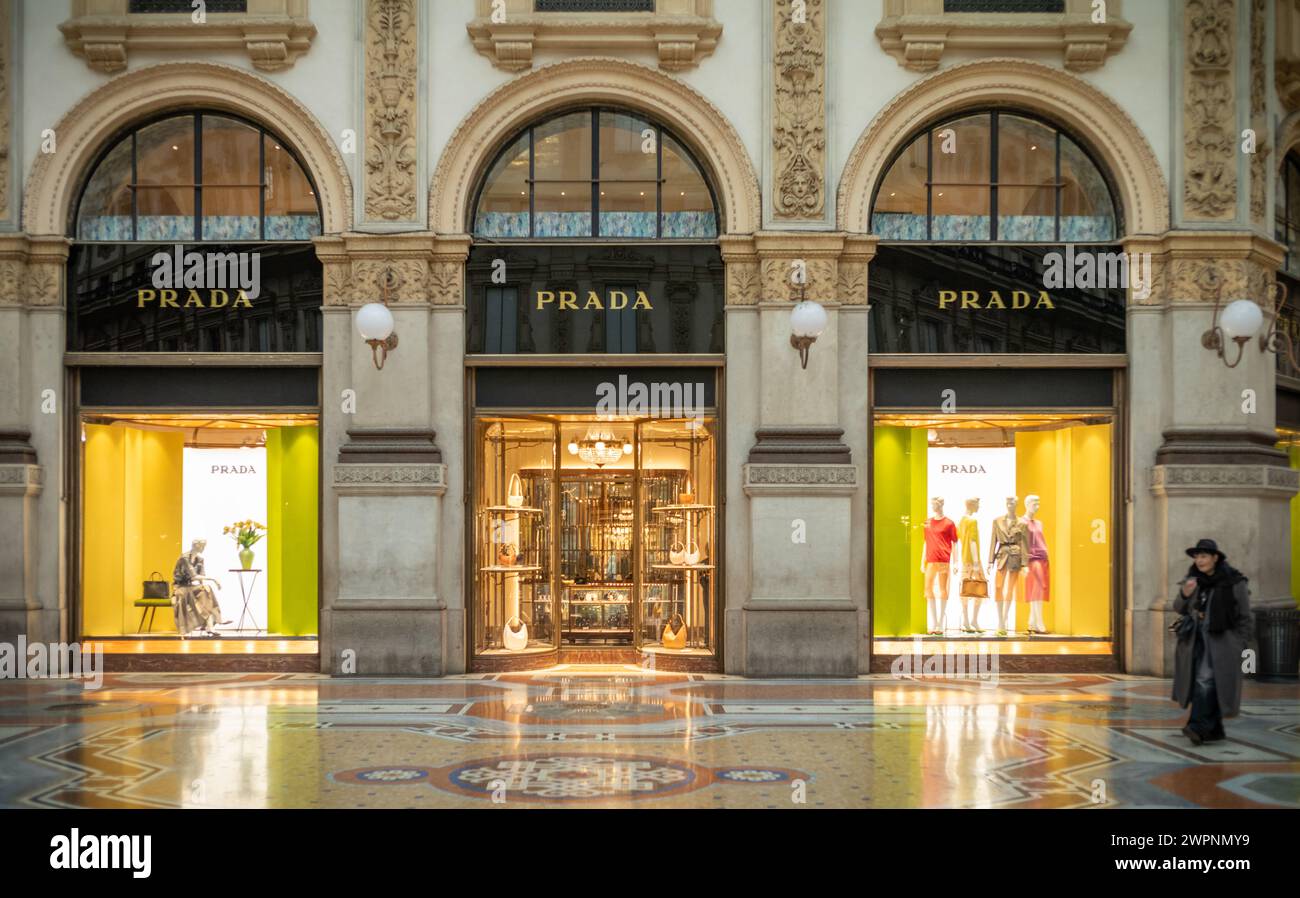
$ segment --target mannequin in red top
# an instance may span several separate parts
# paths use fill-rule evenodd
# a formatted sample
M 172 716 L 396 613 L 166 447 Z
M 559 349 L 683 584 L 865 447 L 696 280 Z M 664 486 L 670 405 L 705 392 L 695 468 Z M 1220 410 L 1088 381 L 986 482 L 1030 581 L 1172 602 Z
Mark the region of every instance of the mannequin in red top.
M 944 499 L 935 496 L 931 500 L 931 515 L 924 526 L 924 547 L 921 569 L 924 575 L 924 589 L 928 604 L 930 628 L 927 635 L 942 635 L 944 630 L 944 615 L 949 594 L 951 573 L 953 565 L 952 547 L 959 537 L 955 523 L 944 515 Z

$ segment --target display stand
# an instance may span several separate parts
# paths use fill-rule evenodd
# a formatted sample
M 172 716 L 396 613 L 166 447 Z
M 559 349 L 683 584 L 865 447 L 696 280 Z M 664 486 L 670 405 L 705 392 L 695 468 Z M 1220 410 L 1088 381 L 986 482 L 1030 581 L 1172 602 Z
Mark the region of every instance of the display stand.
M 254 616 L 249 608 L 249 604 L 258 574 L 262 573 L 261 569 L 240 568 L 236 569 L 227 569 L 232 573 L 237 573 L 243 604 L 238 624 L 235 628 L 235 632 L 244 632 L 243 622 L 246 615 L 253 625 L 252 632 L 257 633 L 264 631 L 258 626 Z M 252 574 L 251 580 L 246 580 L 244 574 Z
M 708 613 L 704 607 L 697 608 L 696 579 L 700 572 L 712 570 L 716 567 L 710 563 L 656 564 L 650 565 L 654 570 L 680 573 L 684 580 L 685 596 L 681 612 L 687 628 L 687 648 L 697 646 L 701 641 L 698 624 Z M 714 510 L 714 506 L 701 504 L 669 504 L 654 507 L 651 513 L 669 515 L 680 515 L 685 531 L 683 545 L 689 546 L 697 534 L 710 531 L 705 522 Z M 658 600 L 663 602 L 672 600 Z
M 518 564 L 504 565 L 497 562 L 498 547 L 511 540 L 493 539 L 498 526 L 505 527 L 514 524 L 514 543 L 517 548 L 517 557 L 524 557 L 524 552 L 518 522 L 525 516 L 542 516 L 543 510 L 539 508 L 522 506 L 494 505 L 485 507 L 481 510 L 486 529 L 481 540 L 484 557 L 493 562 L 479 567 L 482 574 L 501 578 L 501 585 L 505 598 L 505 606 L 500 628 L 516 617 L 530 625 L 530 636 L 536 636 L 534 616 L 530 614 L 527 621 L 521 614 L 519 591 L 519 577 L 525 574 L 541 572 L 542 565 Z M 498 630 L 498 622 L 492 619 L 490 609 L 486 609 L 488 617 L 484 624 L 494 633 Z

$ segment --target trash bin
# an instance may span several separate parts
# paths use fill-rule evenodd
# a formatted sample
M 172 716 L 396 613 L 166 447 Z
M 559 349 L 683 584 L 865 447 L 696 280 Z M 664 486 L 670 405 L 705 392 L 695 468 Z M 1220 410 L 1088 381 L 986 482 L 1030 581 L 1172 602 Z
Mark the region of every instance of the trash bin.
M 1256 636 L 1259 649 L 1259 662 L 1257 678 L 1300 679 L 1300 609 L 1256 610 Z

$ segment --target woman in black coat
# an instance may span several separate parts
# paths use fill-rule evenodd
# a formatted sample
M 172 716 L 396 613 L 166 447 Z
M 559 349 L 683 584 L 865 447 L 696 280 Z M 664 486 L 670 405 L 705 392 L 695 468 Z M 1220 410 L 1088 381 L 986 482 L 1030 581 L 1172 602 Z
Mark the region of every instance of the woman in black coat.
M 1187 551 L 1193 562 L 1174 602 L 1174 611 L 1184 616 L 1175 654 L 1173 699 L 1183 707 L 1191 706 L 1190 716 L 1182 731 L 1195 745 L 1224 738 L 1223 719 L 1239 714 L 1242 677 L 1242 656 L 1251 635 L 1252 625 L 1247 578 L 1229 565 L 1213 540 L 1203 539 Z

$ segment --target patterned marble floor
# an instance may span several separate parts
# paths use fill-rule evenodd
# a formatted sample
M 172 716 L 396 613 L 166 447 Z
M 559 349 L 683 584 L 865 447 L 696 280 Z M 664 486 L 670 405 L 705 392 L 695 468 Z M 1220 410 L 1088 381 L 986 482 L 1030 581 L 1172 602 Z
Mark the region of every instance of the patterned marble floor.
M 73 680 L 0 680 L 0 807 L 275 807 L 598 806 L 1049 807 L 1300 808 L 1300 686 L 1247 682 L 1241 717 L 1228 722 L 1228 741 L 1195 748 L 1178 732 L 1187 714 L 1168 701 L 1169 681 L 1120 675 L 1004 674 L 993 688 L 971 680 L 902 680 L 883 675 L 847 680 L 747 680 L 721 676 L 647 673 L 637 668 L 558 668 L 538 673 L 469 675 L 436 680 L 329 678 L 304 674 L 115 674 L 94 691 Z

